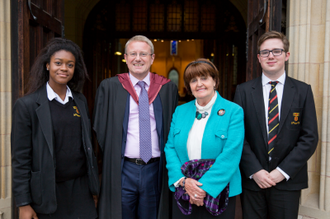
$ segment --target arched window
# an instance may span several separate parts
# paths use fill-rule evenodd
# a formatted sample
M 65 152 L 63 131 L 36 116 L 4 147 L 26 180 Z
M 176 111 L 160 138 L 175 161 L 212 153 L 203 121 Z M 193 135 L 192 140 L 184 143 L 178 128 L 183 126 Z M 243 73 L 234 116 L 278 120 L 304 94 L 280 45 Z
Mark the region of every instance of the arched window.
M 168 75 L 168 78 L 179 87 L 179 74 L 177 70 L 176 69 L 172 69 L 172 71 L 171 69 Z

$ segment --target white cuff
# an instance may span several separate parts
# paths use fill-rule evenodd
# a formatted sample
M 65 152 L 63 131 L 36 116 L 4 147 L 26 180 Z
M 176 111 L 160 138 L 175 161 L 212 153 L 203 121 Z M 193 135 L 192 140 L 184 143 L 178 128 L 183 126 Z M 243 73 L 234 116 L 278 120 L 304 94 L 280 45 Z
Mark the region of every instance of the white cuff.
M 290 176 L 284 172 L 281 168 L 278 167 L 276 168 L 286 179 L 287 182 L 290 178 Z
M 174 187 L 179 187 L 179 183 L 181 180 L 182 179 L 185 177 L 182 177 L 172 185 L 176 186 Z

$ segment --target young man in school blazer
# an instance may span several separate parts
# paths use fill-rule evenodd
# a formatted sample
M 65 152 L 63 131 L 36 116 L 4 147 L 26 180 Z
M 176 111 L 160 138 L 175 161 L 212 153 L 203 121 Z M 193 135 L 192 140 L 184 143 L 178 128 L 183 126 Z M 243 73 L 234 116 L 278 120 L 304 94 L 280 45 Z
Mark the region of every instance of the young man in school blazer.
M 301 190 L 308 187 L 307 162 L 314 152 L 318 141 L 318 135 L 316 114 L 312 90 L 310 85 L 287 76 L 285 69 L 285 63 L 290 57 L 288 38 L 281 33 L 272 30 L 261 36 L 258 42 L 258 58 L 262 68 L 262 76 L 237 86 L 234 101 L 244 109 L 245 139 L 240 167 L 242 174 L 243 191 L 241 198 L 244 218 L 271 218 L 292 219 L 298 217 L 299 201 Z

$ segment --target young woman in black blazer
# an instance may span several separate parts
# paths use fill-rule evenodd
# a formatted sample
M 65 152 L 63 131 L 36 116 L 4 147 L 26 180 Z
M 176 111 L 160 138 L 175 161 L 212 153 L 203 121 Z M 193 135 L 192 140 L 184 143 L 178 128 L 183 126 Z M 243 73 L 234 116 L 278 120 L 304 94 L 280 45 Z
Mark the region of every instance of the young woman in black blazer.
M 76 218 L 85 219 L 92 219 L 97 218 L 96 206 L 99 188 L 97 164 L 91 141 L 91 128 L 86 98 L 80 92 L 88 75 L 80 49 L 76 44 L 69 40 L 61 38 L 52 38 L 40 52 L 31 69 L 29 81 L 29 90 L 28 94 L 17 100 L 13 108 L 11 141 L 12 147 L 13 189 L 16 205 L 19 209 L 19 219 L 51 218 L 72 219 Z

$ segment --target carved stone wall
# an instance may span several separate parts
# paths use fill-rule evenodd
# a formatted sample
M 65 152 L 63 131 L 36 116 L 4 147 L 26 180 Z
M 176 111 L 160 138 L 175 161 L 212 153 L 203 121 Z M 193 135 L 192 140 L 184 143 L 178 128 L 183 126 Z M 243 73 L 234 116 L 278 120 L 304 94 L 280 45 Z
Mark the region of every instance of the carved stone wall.
M 330 93 L 329 85 L 330 81 L 329 75 L 330 71 L 330 0 L 289 0 L 287 9 L 289 17 L 287 21 L 287 31 L 290 42 L 290 50 L 291 54 L 288 66 L 288 75 L 303 81 L 311 85 L 313 92 L 316 106 L 319 134 L 319 143 L 315 153 L 308 162 L 309 188 L 302 191 L 300 211 L 300 215 L 316 218 L 330 218 L 330 145 L 329 141 L 330 135 L 330 101 L 329 97 Z
M 10 143 L 11 121 L 11 105 L 12 107 L 11 98 L 11 49 L 10 20 L 10 1 L 4 0 L 0 0 L 0 219 L 11 219 L 11 160 Z

